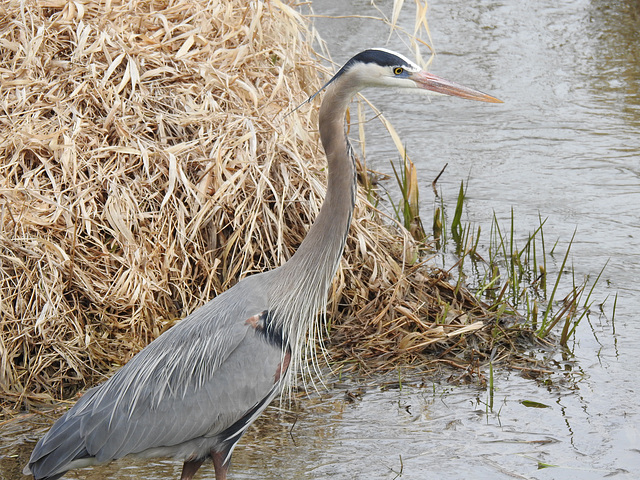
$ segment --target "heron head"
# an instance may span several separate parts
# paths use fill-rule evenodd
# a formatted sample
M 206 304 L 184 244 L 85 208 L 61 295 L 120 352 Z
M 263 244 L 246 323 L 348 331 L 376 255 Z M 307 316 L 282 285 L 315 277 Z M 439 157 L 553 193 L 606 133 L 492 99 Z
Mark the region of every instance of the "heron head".
M 419 66 L 402 55 L 386 49 L 378 48 L 363 51 L 350 59 L 324 87 L 343 76 L 356 91 L 368 87 L 389 87 L 431 94 L 455 96 L 472 100 L 494 103 L 503 103 L 499 99 L 456 83 L 444 79 L 422 70 Z

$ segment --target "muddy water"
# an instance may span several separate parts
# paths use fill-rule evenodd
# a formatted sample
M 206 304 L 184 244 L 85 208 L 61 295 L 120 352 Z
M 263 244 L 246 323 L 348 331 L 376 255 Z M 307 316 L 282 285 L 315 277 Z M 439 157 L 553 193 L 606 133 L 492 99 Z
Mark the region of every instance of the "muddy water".
M 615 321 L 611 319 L 612 297 L 605 304 L 606 316 L 592 315 L 580 329 L 564 366 L 566 373 L 553 376 L 546 386 L 505 371 L 497 372 L 493 411 L 487 407 L 487 392 L 474 387 L 434 383 L 429 378 L 407 381 L 399 388 L 383 388 L 376 382 L 369 385 L 335 385 L 321 395 L 301 402 L 293 412 L 281 412 L 272 406 L 235 451 L 231 479 L 401 478 L 406 479 L 564 479 L 637 478 L 640 467 L 640 436 L 637 399 L 640 365 L 640 223 L 638 216 L 640 201 L 640 7 L 634 1 L 570 1 L 430 1 L 429 21 L 437 55 L 432 72 L 491 93 L 506 101 L 504 105 L 486 105 L 441 98 L 428 102 L 376 91 L 368 95 L 395 124 L 420 170 L 424 211 L 432 212 L 431 181 L 445 163 L 450 164 L 439 182 L 446 200 L 454 200 L 461 180 L 468 182 L 467 219 L 488 231 L 493 212 L 506 224 L 512 208 L 522 237 L 538 226 L 538 215 L 548 218 L 544 231 L 548 241 L 566 243 L 577 229 L 572 259 L 577 278 L 595 274 L 609 261 L 597 298 L 619 295 Z M 366 47 L 385 45 L 387 28 L 371 20 L 318 19 L 317 25 L 339 63 Z M 33 444 L 47 424 L 47 419 L 27 417 L 0 426 L 0 479 L 22 478 L 19 472 Z M 67 478 L 88 479 L 119 478 L 178 479 L 181 466 L 169 461 L 144 462 L 122 461 L 109 466 L 70 473 Z M 385 171 L 389 159 L 397 157 L 391 141 L 373 121 L 368 128 L 367 156 L 370 167 Z M 315 13 L 376 15 L 368 1 L 318 0 Z M 412 2 L 400 22 L 412 30 Z M 399 40 L 393 37 L 388 47 L 409 53 Z M 198 478 L 214 478 L 212 466 L 204 466 Z M 388 12 L 392 1 L 379 3 Z

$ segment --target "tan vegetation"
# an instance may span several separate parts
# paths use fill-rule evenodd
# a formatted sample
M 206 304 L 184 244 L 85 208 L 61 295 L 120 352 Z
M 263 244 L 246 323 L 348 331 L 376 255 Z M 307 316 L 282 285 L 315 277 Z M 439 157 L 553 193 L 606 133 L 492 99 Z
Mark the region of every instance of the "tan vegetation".
M 292 6 L 276 1 L 123 1 L 9 0 L 0 7 L 0 315 L 0 396 L 6 406 L 19 407 L 23 402 L 67 398 L 83 387 L 99 382 L 172 324 L 245 275 L 282 264 L 299 244 L 323 201 L 325 164 L 316 130 L 317 102 L 284 116 L 322 85 L 307 22 Z M 462 352 L 475 331 L 483 352 L 492 349 L 485 309 L 468 294 L 449 285 L 445 273 L 409 263 L 417 248 L 403 228 L 381 218 L 361 193 L 343 262 L 333 285 L 328 308 L 332 357 L 343 370 L 357 367 L 372 370 L 392 367 L 400 359 L 412 363 L 433 359 L 424 355 L 440 352 L 439 360 L 457 364 L 450 355 Z

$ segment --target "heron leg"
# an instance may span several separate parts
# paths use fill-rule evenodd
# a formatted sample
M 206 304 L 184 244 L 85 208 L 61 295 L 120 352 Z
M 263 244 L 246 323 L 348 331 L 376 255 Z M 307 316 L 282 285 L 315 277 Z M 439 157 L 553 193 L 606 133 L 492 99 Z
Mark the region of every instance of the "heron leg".
M 225 461 L 225 459 L 228 455 L 228 450 L 219 452 L 215 451 L 211 451 L 211 455 L 214 465 L 216 480 L 227 480 L 227 473 L 229 466 L 230 461 Z
M 204 459 L 197 459 L 193 460 L 185 461 L 183 467 L 182 471 L 181 480 L 191 480 L 200 467 L 204 461 Z

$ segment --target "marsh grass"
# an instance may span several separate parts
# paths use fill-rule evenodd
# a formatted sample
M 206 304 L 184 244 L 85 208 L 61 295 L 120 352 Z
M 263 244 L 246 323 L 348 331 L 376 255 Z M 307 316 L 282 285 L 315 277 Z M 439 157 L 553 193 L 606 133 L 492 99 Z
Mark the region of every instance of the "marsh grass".
M 458 259 L 456 265 L 458 272 L 459 284 L 469 285 L 478 299 L 486 303 L 490 312 L 494 312 L 499 320 L 504 315 L 521 317 L 519 323 L 524 327 L 530 328 L 540 340 L 554 335 L 559 345 L 566 347 L 583 319 L 592 311 L 595 302 L 594 293 L 604 271 L 606 264 L 594 279 L 588 276 L 578 281 L 573 268 L 569 267 L 571 248 L 575 240 L 575 230 L 562 255 L 558 254 L 560 240 L 549 249 L 545 241 L 544 226 L 547 220 L 539 217 L 538 225 L 533 232 L 523 237 L 516 230 L 515 212 L 512 208 L 508 228 L 502 227 L 494 213 L 489 235 L 489 241 L 485 258 L 477 251 L 481 233 L 480 226 L 472 235 L 472 225 L 460 222 L 466 197 L 465 182 L 461 182 L 453 216 L 450 224 L 453 248 Z M 446 222 L 441 202 L 435 209 L 436 216 Z M 438 232 L 447 230 L 439 225 Z M 560 290 L 569 288 L 564 294 Z M 550 274 L 550 265 L 554 266 Z
M 408 230 L 414 239 L 419 242 L 424 244 L 427 238 L 419 213 L 419 192 L 417 174 L 415 166 L 405 153 L 402 163 L 398 168 L 392 161 L 391 164 L 397 185 L 401 193 L 401 198 L 396 206 L 389 195 L 390 202 L 394 209 L 396 216 L 403 224 L 406 230 Z

